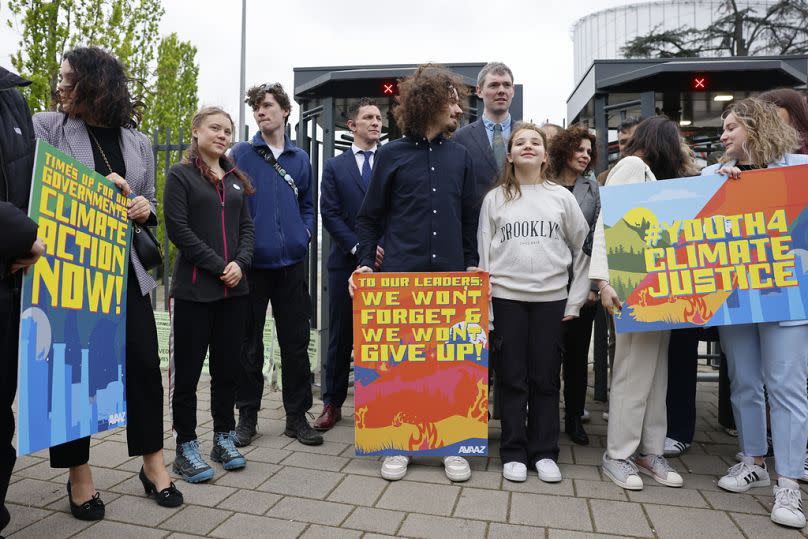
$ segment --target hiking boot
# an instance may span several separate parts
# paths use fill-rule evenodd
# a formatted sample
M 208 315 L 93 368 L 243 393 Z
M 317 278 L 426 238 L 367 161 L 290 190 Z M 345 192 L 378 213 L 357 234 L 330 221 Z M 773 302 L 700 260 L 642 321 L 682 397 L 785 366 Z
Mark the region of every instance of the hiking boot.
M 246 460 L 235 447 L 235 441 L 236 435 L 234 430 L 229 432 L 218 432 L 214 433 L 214 445 L 210 457 L 213 461 L 221 463 L 225 470 L 234 470 L 246 467 Z
M 193 483 L 203 482 L 211 479 L 214 475 L 214 470 L 201 458 L 198 440 L 192 440 L 179 445 L 176 450 L 176 456 L 173 465 L 174 472 L 180 475 L 186 482 Z
M 323 444 L 323 437 L 311 427 L 305 417 L 301 417 L 293 418 L 287 417 L 284 435 L 295 438 L 302 444 L 311 446 Z
M 728 469 L 727 474 L 718 480 L 718 486 L 723 489 L 733 492 L 745 492 L 754 487 L 762 487 L 770 485 L 770 479 L 765 462 L 761 465 L 754 464 L 754 458 L 744 456 L 742 461 Z
M 250 444 L 251 440 L 257 435 L 257 410 L 245 409 L 239 409 L 239 420 L 235 430 L 235 436 L 234 443 L 236 447 L 244 447 Z

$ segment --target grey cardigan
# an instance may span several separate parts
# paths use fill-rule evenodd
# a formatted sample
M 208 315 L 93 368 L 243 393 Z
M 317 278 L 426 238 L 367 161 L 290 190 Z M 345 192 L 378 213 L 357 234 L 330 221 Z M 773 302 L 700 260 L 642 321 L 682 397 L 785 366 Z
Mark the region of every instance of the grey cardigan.
M 95 169 L 92 146 L 86 127 L 82 120 L 70 117 L 60 112 L 41 112 L 33 115 L 33 124 L 36 137 L 41 139 L 73 157 L 91 169 Z M 151 204 L 153 216 L 156 216 L 155 181 L 154 159 L 150 142 L 146 136 L 134 129 L 121 128 L 120 142 L 126 168 L 126 180 L 133 194 L 144 196 Z M 135 251 L 131 248 L 130 255 L 142 294 L 147 295 L 156 285 L 155 280 L 143 267 Z

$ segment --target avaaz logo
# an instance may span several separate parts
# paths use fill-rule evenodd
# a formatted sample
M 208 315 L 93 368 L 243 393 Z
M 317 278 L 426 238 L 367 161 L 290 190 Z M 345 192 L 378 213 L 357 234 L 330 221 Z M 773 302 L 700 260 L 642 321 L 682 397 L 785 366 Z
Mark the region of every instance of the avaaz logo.
M 485 454 L 486 446 L 460 446 L 458 452 L 461 454 L 481 454 L 479 455 Z

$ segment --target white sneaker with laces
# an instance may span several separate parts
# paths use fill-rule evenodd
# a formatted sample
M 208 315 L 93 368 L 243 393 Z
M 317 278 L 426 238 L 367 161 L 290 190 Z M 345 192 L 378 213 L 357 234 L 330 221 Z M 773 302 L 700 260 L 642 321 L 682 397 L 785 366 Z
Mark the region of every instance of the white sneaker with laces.
M 444 469 L 447 477 L 454 482 L 462 482 L 468 480 L 471 475 L 471 471 L 469 463 L 465 458 L 457 456 L 448 456 L 443 458 Z
M 410 458 L 407 456 L 397 455 L 384 458 L 381 469 L 381 477 L 390 481 L 396 481 L 402 479 L 406 474 L 408 465 Z
M 680 456 L 690 448 L 690 443 L 681 442 L 677 440 L 670 438 L 666 437 L 665 439 L 663 456 L 668 457 L 676 457 Z
M 631 460 L 617 459 L 613 459 L 609 457 L 604 453 L 602 464 L 602 468 L 605 474 L 616 484 L 622 488 L 629 490 L 642 490 L 644 485 L 642 480 L 639 475 L 637 466 Z
M 728 469 L 728 473 L 718 481 L 718 486 L 723 489 L 733 492 L 745 492 L 754 487 L 764 487 L 770 485 L 770 477 L 764 461 L 762 466 L 755 464 L 753 458 L 744 456 L 742 461 Z
M 524 482 L 527 478 L 527 466 L 523 463 L 514 461 L 512 462 L 508 462 L 503 465 L 503 477 L 508 480 L 514 482 Z
M 802 508 L 801 493 L 798 488 L 791 488 L 775 485 L 773 489 L 775 500 L 771 514 L 771 520 L 776 523 L 785 526 L 796 528 L 803 528 L 806 524 L 806 518 Z
M 639 472 L 650 476 L 657 482 L 666 486 L 677 488 L 683 486 L 683 478 L 674 470 L 663 456 L 655 455 L 646 455 L 644 456 L 639 456 L 634 460 Z
M 742 462 L 746 455 L 741 451 L 740 451 L 735 454 L 735 461 L 738 462 Z
M 552 483 L 560 482 L 562 478 L 561 472 L 554 460 L 545 458 L 534 463 L 538 473 L 539 479 L 545 482 Z

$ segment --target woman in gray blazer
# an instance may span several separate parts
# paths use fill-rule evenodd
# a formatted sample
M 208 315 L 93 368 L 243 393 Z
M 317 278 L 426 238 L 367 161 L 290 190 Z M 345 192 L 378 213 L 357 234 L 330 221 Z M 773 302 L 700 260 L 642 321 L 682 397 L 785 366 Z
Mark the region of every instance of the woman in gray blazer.
M 130 94 L 128 78 L 120 61 L 98 47 L 75 48 L 65 53 L 56 90 L 60 112 L 47 112 L 34 115 L 33 120 L 36 136 L 63 151 L 112 181 L 130 198 L 128 217 L 142 225 L 153 225 L 157 222 L 155 206 L 154 161 L 151 146 L 146 136 L 136 130 L 141 102 Z M 139 475 L 146 494 L 154 495 L 159 505 L 174 507 L 183 503 L 182 494 L 175 488 L 166 471 L 163 458 L 163 391 L 155 321 L 148 293 L 157 285 L 131 249 L 126 305 L 126 356 L 125 387 L 127 402 L 127 442 L 130 456 L 142 455 L 144 463 Z M 94 487 L 89 461 L 90 438 L 86 437 L 50 448 L 51 467 L 70 469 L 67 489 L 71 512 L 79 520 L 101 520 L 104 516 L 104 505 Z
M 570 190 L 577 200 L 590 227 L 590 231 L 582 248 L 587 255 L 591 255 L 594 228 L 600 209 L 599 186 L 591 171 L 597 159 L 595 137 L 585 127 L 572 126 L 559 132 L 552 140 L 549 149 L 549 177 Z M 597 292 L 591 290 L 578 318 L 564 322 L 564 340 L 563 369 L 565 412 L 565 432 L 575 444 L 588 445 L 589 439 L 582 425 L 588 376 L 588 353 L 597 305 Z

